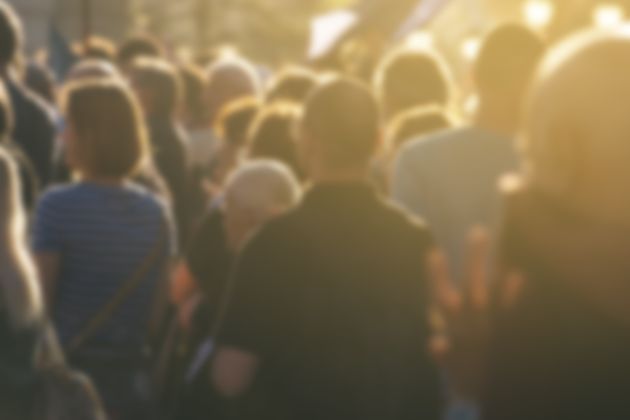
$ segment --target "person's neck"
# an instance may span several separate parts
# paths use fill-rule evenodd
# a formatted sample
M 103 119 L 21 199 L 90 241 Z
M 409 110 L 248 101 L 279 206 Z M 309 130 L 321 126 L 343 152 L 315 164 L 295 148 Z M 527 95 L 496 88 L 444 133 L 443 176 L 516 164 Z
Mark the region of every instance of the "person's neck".
M 315 168 L 310 175 L 310 178 L 314 184 L 340 184 L 359 183 L 366 182 L 368 178 L 368 168 L 361 166 L 362 167 L 348 168 L 337 168 L 333 169 L 327 168 Z
M 84 182 L 101 186 L 110 187 L 122 187 L 125 183 L 125 179 L 123 178 L 108 177 L 100 176 L 96 176 L 88 174 L 82 174 L 80 177 L 81 181 Z
M 500 103 L 496 101 L 484 101 L 482 100 L 480 104 L 479 109 L 474 119 L 474 124 L 478 127 L 490 132 L 507 137 L 514 137 L 518 130 L 520 113 L 517 106 L 512 103 Z

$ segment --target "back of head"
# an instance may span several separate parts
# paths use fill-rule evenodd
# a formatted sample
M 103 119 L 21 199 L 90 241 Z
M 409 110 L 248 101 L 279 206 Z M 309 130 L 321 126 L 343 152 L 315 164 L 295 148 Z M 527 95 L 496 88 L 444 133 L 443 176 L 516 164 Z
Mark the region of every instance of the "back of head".
M 620 205 L 612 205 L 613 200 L 624 200 L 630 205 L 627 186 L 630 181 L 630 119 L 627 112 L 630 107 L 630 78 L 627 73 L 630 66 L 630 37 L 625 30 L 609 32 L 586 32 L 575 36 L 562 43 L 550 52 L 540 68 L 529 103 L 525 135 L 525 147 L 530 181 L 550 194 L 561 197 L 568 203 L 587 200 L 604 212 Z
M 249 153 L 251 157 L 258 158 L 275 159 L 287 165 L 299 176 L 302 172 L 299 166 L 296 140 L 294 136 L 294 128 L 300 116 L 300 109 L 289 103 L 276 103 L 261 110 L 252 123 L 248 134 Z
M 14 63 L 21 49 L 23 40 L 22 30 L 20 21 L 13 9 L 5 1 L 0 0 L 0 69 L 5 68 Z
M 192 124 L 200 124 L 204 122 L 206 118 L 205 104 L 203 95 L 207 85 L 205 75 L 199 67 L 193 64 L 179 65 L 178 71 L 179 77 L 182 84 L 184 101 L 188 122 Z
M 91 176 L 124 179 L 133 175 L 148 156 L 148 142 L 145 127 L 140 109 L 132 92 L 120 81 L 113 79 L 98 79 L 73 83 L 67 89 L 65 96 L 65 112 L 68 125 L 74 135 L 74 141 L 67 146 L 72 159 L 72 165 L 80 171 Z
M 164 60 L 151 58 L 142 58 L 137 60 L 132 64 L 130 76 L 134 87 L 141 92 L 141 101 L 148 101 L 148 108 L 145 103 L 145 111 L 149 112 L 149 116 L 168 119 L 174 116 L 180 103 L 182 96 L 182 88 L 179 77 L 174 67 Z
M 211 65 L 208 69 L 208 83 L 205 95 L 211 117 L 212 123 L 216 119 L 224 106 L 237 99 L 245 97 L 260 97 L 261 85 L 258 74 L 254 66 L 243 58 L 231 55 L 229 56 L 220 58 Z
M 83 59 L 93 59 L 106 61 L 111 63 L 115 62 L 117 53 L 115 44 L 110 40 L 106 38 L 98 36 L 93 36 L 81 45 L 80 54 Z
M 301 142 L 311 143 L 313 148 L 317 150 L 318 164 L 331 168 L 343 169 L 361 167 L 370 161 L 377 149 L 381 133 L 381 117 L 376 99 L 368 87 L 357 81 L 345 78 L 333 78 L 323 83 L 313 91 L 307 100 L 301 122 Z
M 160 58 L 164 56 L 164 51 L 158 40 L 148 35 L 136 35 L 125 40 L 119 48 L 116 55 L 116 59 L 120 67 L 124 69 L 126 68 L 139 58 Z
M 390 117 L 414 107 L 430 105 L 448 106 L 451 98 L 450 75 L 442 59 L 432 53 L 410 50 L 399 50 L 392 53 L 385 58 L 376 74 L 375 87 L 385 111 Z
M 261 104 L 257 99 L 253 98 L 245 98 L 231 102 L 224 108 L 219 116 L 217 123 L 218 134 L 226 144 L 237 147 L 241 147 L 246 145 L 247 137 L 251 124 L 261 108 Z
M 230 175 L 226 183 L 225 193 L 228 209 L 233 208 L 240 212 L 246 213 L 259 220 L 265 220 L 296 205 L 300 198 L 301 194 L 300 184 L 289 168 L 282 163 L 270 160 L 253 160 L 245 163 Z
M 27 65 L 26 78 L 26 83 L 29 88 L 49 103 L 54 104 L 55 102 L 55 80 L 52 71 L 48 68 L 38 63 L 32 61 Z
M 482 98 L 490 96 L 521 100 L 523 95 L 529 84 L 540 59 L 544 53 L 545 46 L 540 37 L 526 27 L 519 24 L 505 24 L 495 29 L 487 35 L 475 62 L 474 74 L 477 86 Z
M 81 61 L 73 66 L 67 76 L 67 81 L 75 82 L 80 80 L 100 78 L 115 78 L 120 76 L 120 75 L 117 69 L 113 64 L 103 60 L 97 59 L 87 59 Z
M 284 70 L 273 80 L 266 94 L 266 102 L 269 103 L 277 101 L 288 101 L 300 104 L 306 99 L 309 94 L 316 86 L 318 82 L 318 78 L 317 74 L 305 68 L 293 67 Z

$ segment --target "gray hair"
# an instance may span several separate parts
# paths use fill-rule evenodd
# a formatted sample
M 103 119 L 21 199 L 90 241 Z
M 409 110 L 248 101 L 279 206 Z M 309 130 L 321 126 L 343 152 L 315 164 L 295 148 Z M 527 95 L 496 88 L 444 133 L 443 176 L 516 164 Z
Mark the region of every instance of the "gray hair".
M 295 175 L 287 166 L 279 162 L 271 160 L 253 160 L 245 163 L 229 176 L 226 184 L 225 197 L 228 204 L 248 213 L 259 219 L 266 219 L 278 213 L 286 210 L 296 205 L 301 197 L 301 187 Z

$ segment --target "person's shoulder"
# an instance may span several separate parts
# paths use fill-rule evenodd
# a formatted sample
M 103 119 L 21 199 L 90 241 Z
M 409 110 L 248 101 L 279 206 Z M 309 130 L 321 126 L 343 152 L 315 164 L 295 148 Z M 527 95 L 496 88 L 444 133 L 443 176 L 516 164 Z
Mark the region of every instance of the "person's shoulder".
M 428 161 L 435 158 L 435 155 L 441 153 L 448 153 L 453 147 L 457 147 L 461 143 L 471 136 L 476 135 L 475 129 L 471 127 L 461 127 L 442 131 L 432 134 L 416 138 L 410 142 L 401 149 L 400 156 L 410 158 Z
M 105 415 L 101 402 L 95 389 L 89 378 L 82 374 L 70 370 L 64 367 L 47 368 L 42 372 L 47 400 L 46 402 L 49 408 L 55 412 L 56 418 L 65 419 L 96 420 L 105 420 Z
M 390 228 L 396 230 L 402 237 L 406 235 L 412 241 L 421 243 L 427 247 L 433 244 L 433 236 L 427 223 L 421 218 L 404 209 L 402 206 L 390 200 L 383 200 L 383 220 L 386 221 Z
M 135 199 L 143 208 L 147 212 L 159 213 L 165 215 L 169 212 L 169 206 L 165 199 L 159 196 L 144 186 L 136 183 L 130 183 L 125 188 L 126 193 Z
M 18 106 L 24 107 L 28 111 L 31 116 L 35 115 L 52 124 L 54 120 L 54 111 L 50 105 L 49 105 L 41 98 L 26 87 L 18 83 L 10 83 L 10 89 L 9 87 L 10 94 L 13 100 L 19 103 Z
M 52 186 L 46 189 L 42 194 L 39 200 L 40 206 L 45 205 L 53 206 L 54 205 L 67 203 L 81 196 L 83 192 L 83 189 L 81 185 L 76 183 L 71 183 L 67 184 L 61 184 Z

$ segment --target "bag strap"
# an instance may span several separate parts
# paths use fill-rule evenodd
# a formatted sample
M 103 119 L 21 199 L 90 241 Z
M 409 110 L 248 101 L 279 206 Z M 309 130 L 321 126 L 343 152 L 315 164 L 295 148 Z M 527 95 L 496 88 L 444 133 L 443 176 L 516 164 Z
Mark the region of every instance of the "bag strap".
M 112 298 L 105 303 L 85 324 L 78 334 L 72 339 L 66 349 L 68 354 L 74 353 L 106 323 L 110 320 L 118 308 L 127 300 L 146 278 L 149 272 L 158 261 L 162 252 L 163 245 L 166 243 L 167 230 L 163 224 L 160 228 L 159 240 L 158 240 L 143 261 L 126 281 L 121 285 Z

